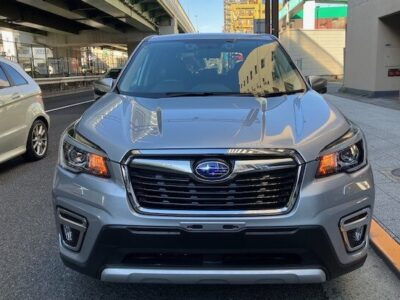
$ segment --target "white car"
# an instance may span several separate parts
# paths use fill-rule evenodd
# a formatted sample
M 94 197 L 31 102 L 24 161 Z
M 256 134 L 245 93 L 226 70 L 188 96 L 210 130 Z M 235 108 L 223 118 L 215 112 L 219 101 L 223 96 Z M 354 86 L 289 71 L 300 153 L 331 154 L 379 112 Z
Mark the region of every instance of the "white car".
M 48 139 L 49 117 L 45 112 L 40 88 L 36 82 L 26 74 L 19 65 L 8 60 L 0 58 L 0 163 L 23 154 L 30 160 L 37 160 L 42 159 L 46 155 L 48 148 Z

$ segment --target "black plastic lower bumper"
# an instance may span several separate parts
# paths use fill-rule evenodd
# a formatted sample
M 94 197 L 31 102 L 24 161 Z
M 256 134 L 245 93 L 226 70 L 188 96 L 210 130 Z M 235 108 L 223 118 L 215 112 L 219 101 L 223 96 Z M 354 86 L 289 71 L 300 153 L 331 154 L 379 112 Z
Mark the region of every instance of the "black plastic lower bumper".
M 264 269 L 295 268 L 320 268 L 324 270 L 328 279 L 350 272 L 362 266 L 366 260 L 366 255 L 354 263 L 347 265 L 341 264 L 324 229 L 318 226 L 311 226 L 295 228 L 247 228 L 238 232 L 189 232 L 179 228 L 169 228 L 108 226 L 103 228 L 88 260 L 84 265 L 80 265 L 62 256 L 65 265 L 82 273 L 99 278 L 103 269 L 107 266 L 130 267 L 173 267 L 215 269 L 243 268 Z

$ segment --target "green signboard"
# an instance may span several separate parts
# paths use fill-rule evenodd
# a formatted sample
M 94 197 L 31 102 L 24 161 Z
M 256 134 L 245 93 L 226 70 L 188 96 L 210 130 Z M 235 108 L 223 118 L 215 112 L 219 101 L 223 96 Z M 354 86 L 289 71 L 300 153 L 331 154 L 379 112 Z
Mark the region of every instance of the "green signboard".
M 348 0 L 316 0 L 318 10 L 316 13 L 319 18 L 338 18 L 347 17 L 347 4 Z M 285 18 L 286 16 L 300 5 L 302 5 L 307 1 L 312 1 L 310 0 L 290 0 L 287 5 L 282 8 L 279 13 L 279 19 Z M 343 6 L 333 7 L 328 7 L 318 6 L 319 2 L 321 5 L 328 4 L 343 4 Z M 296 19 L 304 17 L 299 15 L 300 12 L 293 17 Z M 329 16 L 333 14 L 335 16 Z

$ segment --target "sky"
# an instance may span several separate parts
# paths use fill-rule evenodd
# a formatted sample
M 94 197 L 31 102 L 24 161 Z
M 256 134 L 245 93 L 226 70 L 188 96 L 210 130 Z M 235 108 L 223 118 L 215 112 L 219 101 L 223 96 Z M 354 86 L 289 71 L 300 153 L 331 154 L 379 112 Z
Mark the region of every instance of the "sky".
M 180 0 L 181 5 L 182 5 L 196 29 L 200 32 L 206 33 L 217 32 L 222 32 L 223 28 L 224 19 L 223 0 Z

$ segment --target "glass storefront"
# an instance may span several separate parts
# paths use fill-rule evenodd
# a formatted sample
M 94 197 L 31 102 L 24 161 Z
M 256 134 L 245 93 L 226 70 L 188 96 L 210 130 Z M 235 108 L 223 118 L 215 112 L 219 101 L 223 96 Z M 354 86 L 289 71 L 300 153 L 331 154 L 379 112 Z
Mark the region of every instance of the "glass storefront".
M 123 66 L 126 62 L 128 57 L 126 51 L 100 47 L 63 48 L 59 49 L 55 48 L 50 48 L 40 45 L 21 43 L 15 37 L 12 32 L 0 31 L 0 57 L 19 63 L 28 74 L 34 78 L 75 76 L 104 74 L 108 69 Z

